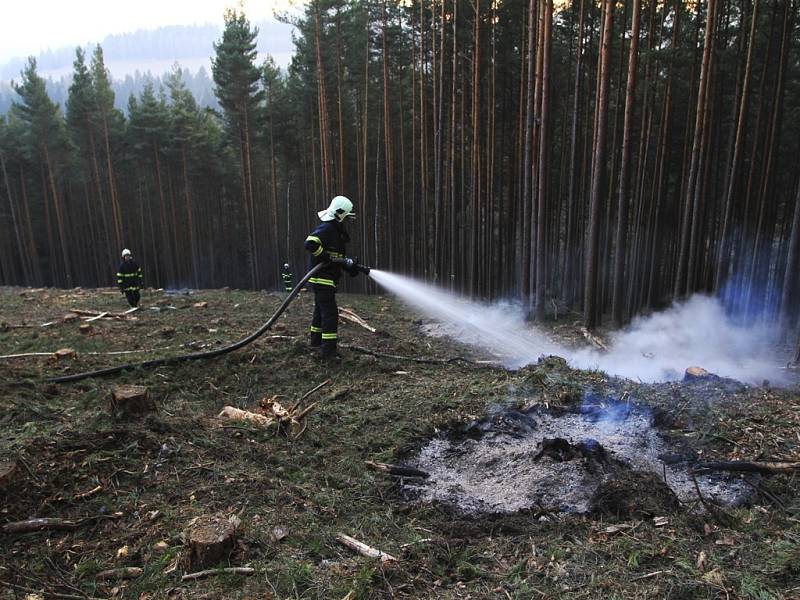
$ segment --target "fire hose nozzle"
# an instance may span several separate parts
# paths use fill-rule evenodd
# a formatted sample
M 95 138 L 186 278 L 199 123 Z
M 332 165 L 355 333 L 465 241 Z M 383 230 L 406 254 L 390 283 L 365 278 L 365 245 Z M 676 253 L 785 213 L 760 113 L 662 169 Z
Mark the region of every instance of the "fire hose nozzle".
M 368 266 L 357 263 L 357 261 L 351 258 L 340 258 L 336 257 L 330 259 L 329 263 L 340 265 L 346 269 L 351 271 L 354 269 L 366 275 L 369 275 L 371 268 Z

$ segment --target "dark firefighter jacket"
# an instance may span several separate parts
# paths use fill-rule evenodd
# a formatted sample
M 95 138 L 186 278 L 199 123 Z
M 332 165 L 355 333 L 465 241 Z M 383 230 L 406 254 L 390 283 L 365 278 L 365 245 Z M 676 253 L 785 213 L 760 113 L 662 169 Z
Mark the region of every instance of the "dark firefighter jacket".
M 117 281 L 118 285 L 122 291 L 133 291 L 137 290 L 142 286 L 143 282 L 142 270 L 133 258 L 129 261 L 123 260 L 118 269 L 117 274 Z
M 306 239 L 304 246 L 312 255 L 311 266 L 326 262 L 331 258 L 345 258 L 346 246 L 350 239 L 342 223 L 334 221 L 327 222 L 320 222 L 316 228 Z M 341 276 L 342 269 L 340 265 L 330 264 L 321 269 L 315 276 L 309 279 L 310 283 L 334 287 Z

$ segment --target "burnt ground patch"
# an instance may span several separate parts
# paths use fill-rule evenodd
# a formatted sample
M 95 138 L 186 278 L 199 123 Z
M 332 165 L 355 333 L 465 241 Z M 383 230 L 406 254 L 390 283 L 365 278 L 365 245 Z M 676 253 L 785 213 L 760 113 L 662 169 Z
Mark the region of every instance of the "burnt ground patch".
M 222 345 L 242 337 L 262 324 L 281 302 L 280 295 L 220 290 L 171 297 L 148 289 L 136 319 L 92 321 L 89 333 L 78 330 L 82 321 L 60 319 L 72 309 L 120 312 L 128 307 L 114 290 L 28 290 L 5 288 L 0 290 L 2 354 L 45 353 L 71 346 L 77 355 L 56 361 L 45 355 L 0 360 L 0 462 L 17 461 L 17 480 L 0 494 L 0 525 L 33 517 L 69 519 L 80 524 L 72 530 L 0 535 L 0 598 L 23 597 L 27 593 L 136 598 L 197 597 L 350 598 L 557 598 L 719 598 L 796 598 L 799 537 L 798 475 L 779 475 L 758 481 L 746 476 L 755 495 L 750 506 L 723 509 L 733 518 L 724 523 L 683 506 L 669 513 L 663 506 L 631 506 L 631 499 L 613 497 L 607 513 L 579 515 L 528 510 L 490 515 L 463 514 L 442 503 L 407 502 L 393 477 L 365 469 L 364 460 L 406 463 L 437 433 L 494 416 L 511 436 L 527 433 L 518 418 L 499 415 L 557 408 L 568 414 L 589 390 L 601 398 L 634 399 L 662 413 L 664 434 L 674 443 L 676 462 L 695 456 L 705 459 L 797 459 L 800 452 L 800 401 L 794 391 L 706 382 L 701 385 L 643 385 L 590 371 L 574 371 L 555 357 L 514 372 L 463 362 L 420 363 L 384 355 L 446 359 L 471 354 L 448 340 L 420 337 L 416 316 L 386 298 L 343 296 L 342 301 L 383 334 L 342 324 L 342 341 L 374 351 L 378 356 L 348 350 L 335 368 L 319 363 L 302 344 L 312 302 L 304 295 L 293 304 L 272 333 L 237 353 L 219 359 L 58 386 L 40 383 L 41 378 Z M 183 583 L 186 551 L 181 535 L 194 517 L 215 513 L 240 519 L 236 546 L 219 566 L 252 566 L 256 576 L 230 575 Z M 253 408 L 265 395 L 289 404 L 328 378 L 332 382 L 312 397 L 320 402 L 297 440 L 248 426 L 223 427 L 215 416 L 224 405 Z M 110 391 L 118 383 L 148 385 L 158 412 L 142 420 L 114 421 L 109 410 Z M 354 554 L 334 541 L 340 531 L 400 558 L 396 564 L 386 564 Z M 100 571 L 123 567 L 142 568 L 139 578 L 115 581 L 98 579 Z M 557 335 L 583 337 L 563 320 L 551 326 Z
M 694 474 L 696 455 L 687 451 L 684 442 L 672 442 L 656 425 L 652 410 L 642 403 L 603 397 L 594 392 L 587 392 L 581 401 L 552 410 L 537 404 L 526 410 L 494 408 L 486 418 L 472 421 L 436 436 L 423 446 L 411 463 L 431 476 L 423 480 L 412 479 L 405 483 L 405 491 L 424 502 L 443 502 L 468 512 L 515 512 L 520 510 L 608 515 L 614 512 L 631 517 L 642 512 L 623 499 L 623 487 L 630 486 L 630 496 L 643 506 L 649 504 L 642 495 L 653 494 L 652 505 L 671 511 L 680 503 L 689 504 L 707 499 L 722 506 L 740 506 L 751 502 L 754 490 L 738 477 L 727 473 Z M 620 506 L 612 511 L 611 501 L 620 497 Z M 660 482 L 650 487 L 642 483 L 648 479 Z M 671 493 L 674 502 L 666 502 Z

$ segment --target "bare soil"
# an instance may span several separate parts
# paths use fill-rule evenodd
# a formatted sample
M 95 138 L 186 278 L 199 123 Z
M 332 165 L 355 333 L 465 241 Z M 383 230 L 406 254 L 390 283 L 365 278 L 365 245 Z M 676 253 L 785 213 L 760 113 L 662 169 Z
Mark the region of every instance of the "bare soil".
M 406 464 L 438 431 L 462 430 L 497 409 L 571 406 L 585 391 L 616 398 L 631 398 L 653 409 L 656 421 L 682 450 L 704 459 L 800 461 L 800 395 L 797 391 L 744 386 L 724 380 L 648 385 L 569 368 L 555 357 L 513 372 L 452 357 L 480 358 L 449 340 L 422 336 L 420 319 L 385 296 L 340 296 L 340 301 L 378 330 L 375 334 L 346 321 L 340 327 L 341 342 L 393 358 L 343 348 L 341 362 L 323 363 L 304 345 L 312 298 L 303 293 L 266 337 L 221 358 L 59 385 L 43 382 L 47 377 L 224 346 L 257 329 L 280 306 L 281 294 L 217 290 L 174 295 L 147 289 L 140 311 L 119 318 L 64 317 L 76 309 L 120 314 L 128 308 L 118 291 L 0 288 L 0 347 L 3 355 L 37 353 L 42 355 L 0 359 L 0 462 L 12 483 L 0 486 L 0 525 L 32 518 L 64 518 L 76 525 L 70 529 L 0 534 L 0 598 L 21 598 L 31 594 L 62 598 L 113 597 L 136 598 L 800 598 L 800 473 L 748 480 L 755 493 L 751 504 L 735 508 L 702 507 L 699 500 L 674 504 L 653 481 L 639 480 L 601 491 L 608 510 L 586 516 L 522 511 L 501 514 L 467 513 L 448 504 L 407 499 L 395 477 L 365 468 L 365 461 Z M 253 575 L 228 573 L 182 582 L 193 569 L 184 534 L 203 517 L 226 518 L 236 524 L 235 542 L 215 566 L 253 568 Z M 301 403 L 318 402 L 299 429 L 261 428 L 216 418 L 223 405 L 257 411 L 265 397 L 290 408 L 310 390 L 331 380 Z M 111 409 L 112 389 L 119 385 L 147 385 L 156 412 L 116 419 Z M 358 555 L 335 540 L 341 532 L 399 559 L 387 562 Z M 549 326 L 563 340 L 582 338 L 570 314 Z M 73 348 L 56 359 L 55 350 Z

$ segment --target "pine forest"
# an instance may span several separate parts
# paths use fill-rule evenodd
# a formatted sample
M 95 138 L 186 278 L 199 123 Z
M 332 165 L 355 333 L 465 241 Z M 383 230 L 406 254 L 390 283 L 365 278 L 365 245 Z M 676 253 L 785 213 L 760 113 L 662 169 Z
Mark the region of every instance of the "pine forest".
M 404 2 L 314 0 L 296 20 L 295 54 L 287 70 L 256 61 L 255 28 L 239 9 L 226 12 L 223 36 L 213 45 L 212 68 L 219 111 L 201 108 L 176 69 L 157 90 L 151 85 L 118 111 L 100 45 L 88 56 L 78 48 L 68 98 L 63 108 L 50 99 L 32 58 L 13 84 L 19 98 L 0 119 L 0 285 L 111 286 L 120 249 L 130 247 L 143 267 L 147 286 L 168 287 L 278 289 L 283 262 L 305 273 L 304 238 L 334 194 L 352 198 L 358 219 L 350 226 L 354 251 L 364 264 L 412 275 L 474 298 L 520 300 L 536 320 L 562 306 L 582 314 L 586 326 L 623 325 L 633 317 L 698 292 L 719 295 L 734 313 L 796 328 L 800 314 L 800 34 L 796 0 L 619 1 L 487 0 L 408 0 Z M 352 283 L 351 290 L 373 291 L 368 278 Z

